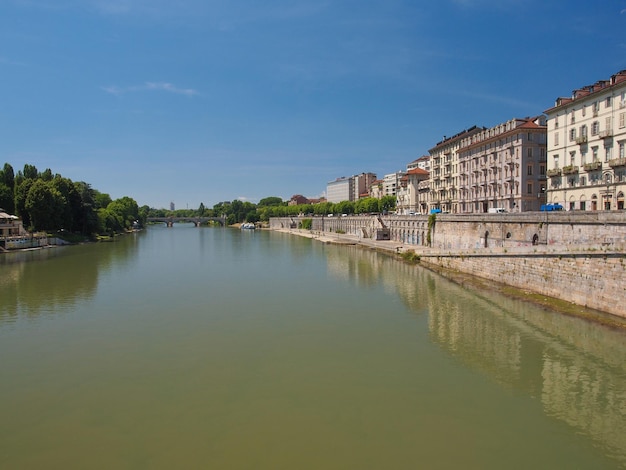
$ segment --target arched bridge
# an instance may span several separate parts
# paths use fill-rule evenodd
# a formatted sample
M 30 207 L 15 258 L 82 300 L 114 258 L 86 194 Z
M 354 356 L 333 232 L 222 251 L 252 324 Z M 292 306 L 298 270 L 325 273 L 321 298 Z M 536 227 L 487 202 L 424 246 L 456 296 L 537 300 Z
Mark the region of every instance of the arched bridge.
M 148 217 L 146 222 L 153 223 L 165 223 L 168 227 L 172 227 L 174 223 L 193 223 L 197 228 L 202 224 L 212 221 L 216 222 L 223 226 L 225 225 L 225 217 Z

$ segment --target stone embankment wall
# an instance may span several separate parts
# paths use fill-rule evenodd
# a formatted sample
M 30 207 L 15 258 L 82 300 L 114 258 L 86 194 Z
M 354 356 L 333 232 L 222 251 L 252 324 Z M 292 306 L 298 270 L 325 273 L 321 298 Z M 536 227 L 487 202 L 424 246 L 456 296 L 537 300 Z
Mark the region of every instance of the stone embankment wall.
M 379 228 L 388 228 L 392 237 L 390 243 L 392 249 L 413 250 L 420 255 L 423 263 L 459 271 L 616 315 L 626 318 L 626 211 L 607 212 L 575 212 L 461 215 L 439 214 L 430 229 L 430 246 L 427 246 L 429 229 L 428 216 L 372 216 L 312 217 L 312 231 L 322 235 L 343 234 L 357 240 L 373 240 Z M 271 218 L 270 229 L 298 228 L 303 218 Z

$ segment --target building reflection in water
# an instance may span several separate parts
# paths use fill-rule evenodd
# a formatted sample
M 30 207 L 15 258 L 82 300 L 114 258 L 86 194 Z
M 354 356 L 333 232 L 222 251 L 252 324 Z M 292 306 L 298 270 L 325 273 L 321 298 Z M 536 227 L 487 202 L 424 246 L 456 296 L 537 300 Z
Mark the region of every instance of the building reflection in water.
M 327 251 L 328 272 L 333 276 L 348 279 L 361 285 L 383 284 L 387 290 L 394 289 L 412 311 L 428 315 L 428 328 L 432 340 L 463 364 L 482 373 L 503 387 L 522 392 L 540 400 L 547 415 L 560 420 L 589 436 L 596 444 L 622 463 L 626 464 L 626 347 L 626 333 L 578 318 L 562 315 L 493 293 L 470 291 L 418 266 L 414 266 L 365 250 L 345 249 Z

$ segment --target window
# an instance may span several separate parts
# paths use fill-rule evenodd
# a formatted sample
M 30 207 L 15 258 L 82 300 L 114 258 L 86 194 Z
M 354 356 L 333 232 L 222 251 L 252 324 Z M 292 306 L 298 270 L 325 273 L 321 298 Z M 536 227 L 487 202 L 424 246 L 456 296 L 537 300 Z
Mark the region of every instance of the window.
M 554 145 L 557 146 L 559 145 L 559 133 L 557 132 L 555 132 L 554 137 Z M 624 114 L 623 112 L 622 115 Z
M 556 117 L 554 123 L 554 128 L 557 129 L 559 128 L 559 124 L 558 117 Z
M 624 159 L 625 157 L 625 144 L 623 141 L 619 143 L 619 157 L 620 159 Z
M 594 117 L 597 116 L 598 110 L 599 110 L 599 106 L 598 102 L 594 102 L 592 106 L 593 114 Z
M 571 124 L 574 124 L 575 122 L 575 113 L 573 109 L 571 112 L 571 116 L 570 120 Z
M 540 165 L 540 174 L 541 176 L 545 176 L 546 172 L 546 170 L 545 165 L 541 164 L 543 165 Z
M 586 210 L 586 201 L 580 201 L 580 210 Z
M 527 151 L 527 157 L 531 159 L 533 158 L 533 150 L 532 148 L 528 148 Z
M 598 147 L 592 147 L 592 154 L 593 162 L 597 162 L 598 160 Z M 583 163 L 584 165 L 584 160 Z
M 533 194 L 533 185 L 532 183 L 528 183 L 527 186 L 527 194 Z
M 533 167 L 532 165 L 528 165 L 527 168 L 527 174 L 528 176 L 532 176 L 533 172 Z
M 574 165 L 575 164 L 575 160 L 576 152 L 570 152 L 570 165 Z
M 580 186 L 585 186 L 586 184 L 586 178 L 585 176 L 581 176 L 580 179 Z
M 581 137 L 586 137 L 587 135 L 587 127 L 586 125 L 582 125 L 580 129 L 580 133 Z
M 606 117 L 605 122 L 605 128 L 608 132 L 609 131 L 612 129 L 612 118 L 609 116 L 610 117 Z
M 620 128 L 624 128 L 625 126 L 625 117 L 626 113 L 623 112 L 619 114 L 619 126 Z
M 554 155 L 553 157 L 554 161 L 554 168 L 557 169 L 559 168 L 559 157 L 558 155 Z
M 527 137 L 528 141 L 533 141 L 533 135 L 532 133 L 528 133 L 528 136 Z
M 606 98 L 605 107 L 606 108 L 610 108 L 611 104 L 611 98 L 610 96 Z
M 592 124 L 591 131 L 591 135 L 597 135 L 599 132 L 599 123 L 598 121 L 594 121 Z
M 571 141 L 575 141 L 576 137 L 576 129 L 571 129 L 570 131 L 569 140 Z
M 611 159 L 612 151 L 612 146 L 608 145 L 610 146 L 605 146 L 605 162 L 607 162 Z
M 581 110 L 582 112 L 582 116 L 585 117 L 586 115 L 586 107 L 584 104 Z

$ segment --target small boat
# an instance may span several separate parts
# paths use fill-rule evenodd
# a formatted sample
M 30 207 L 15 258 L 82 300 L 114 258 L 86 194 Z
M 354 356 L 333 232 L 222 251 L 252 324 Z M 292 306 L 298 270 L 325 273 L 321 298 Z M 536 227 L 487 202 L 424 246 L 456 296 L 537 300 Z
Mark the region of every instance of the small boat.
M 254 223 L 244 223 L 241 225 L 241 229 L 243 230 L 245 229 L 249 230 L 253 230 L 256 228 Z

